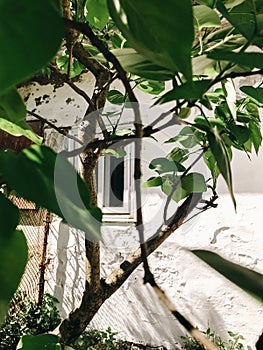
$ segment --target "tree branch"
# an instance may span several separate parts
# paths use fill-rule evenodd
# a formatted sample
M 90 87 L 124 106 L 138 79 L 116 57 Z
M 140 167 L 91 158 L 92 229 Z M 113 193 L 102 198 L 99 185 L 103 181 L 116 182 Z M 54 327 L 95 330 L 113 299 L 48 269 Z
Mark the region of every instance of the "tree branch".
M 185 219 L 188 215 L 193 209 L 197 205 L 201 198 L 201 194 L 190 194 L 185 200 L 178 208 L 174 216 L 174 220 L 169 224 L 171 225 L 164 228 L 159 228 L 153 238 L 146 242 L 147 248 L 147 257 L 160 246 L 172 233 L 182 225 Z M 141 248 L 139 248 L 134 252 L 115 270 L 106 278 L 104 286 L 104 291 L 107 298 L 111 296 L 127 279 L 131 274 L 138 266 L 142 261 L 142 255 Z
M 218 348 L 201 332 L 190 323 L 176 308 L 169 299 L 163 290 L 159 287 L 154 278 L 154 277 L 149 268 L 147 260 L 147 256 L 157 249 L 162 242 L 167 239 L 169 235 L 182 225 L 187 216 L 201 199 L 201 194 L 191 194 L 178 209 L 174 216 L 174 220 L 164 230 L 160 231 L 158 235 L 146 244 L 140 244 L 140 248 L 134 253 L 129 256 L 121 265 L 121 266 L 111 273 L 107 278 L 105 282 L 104 289 L 107 298 L 115 292 L 138 266 L 142 261 L 144 265 L 145 274 L 144 278 L 144 282 L 150 284 L 155 292 L 160 301 L 164 304 L 167 309 L 178 321 L 198 342 L 200 344 L 209 350 L 218 350 Z
M 75 136 L 68 134 L 68 129 L 70 128 L 60 128 L 55 125 L 43 117 L 36 113 L 32 111 L 27 110 L 27 113 L 32 116 L 33 116 L 39 120 L 43 121 L 46 124 L 50 127 L 55 130 L 59 133 L 65 136 L 70 139 L 74 139 L 73 140 L 78 142 L 79 144 L 83 144 L 82 141 L 75 137 Z
M 47 66 L 51 69 L 54 75 L 55 76 L 59 77 L 62 81 L 70 86 L 76 93 L 84 98 L 84 99 L 89 105 L 92 110 L 94 110 L 96 109 L 94 104 L 90 97 L 87 95 L 85 91 L 81 89 L 70 80 L 67 75 L 61 72 L 52 65 Z
M 231 72 L 218 78 L 219 79 L 214 79 L 216 80 L 212 82 L 211 86 L 219 82 L 229 78 L 232 79 L 239 77 L 247 77 L 257 75 L 263 75 L 263 69 L 258 69 L 260 70 L 245 72 Z

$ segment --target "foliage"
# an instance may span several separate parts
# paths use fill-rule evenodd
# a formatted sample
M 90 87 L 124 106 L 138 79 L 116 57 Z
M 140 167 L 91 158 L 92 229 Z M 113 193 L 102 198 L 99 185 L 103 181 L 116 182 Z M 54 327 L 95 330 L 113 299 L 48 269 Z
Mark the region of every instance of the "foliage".
M 229 339 L 225 341 L 213 331 L 209 328 L 208 328 L 205 333 L 217 346 L 220 350 L 244 350 L 245 348 L 243 344 L 242 345 L 243 336 L 237 333 L 233 333 L 232 331 L 228 331 Z M 182 338 L 183 342 L 182 346 L 183 350 L 202 350 L 203 348 L 196 340 L 191 337 L 187 336 L 184 336 L 180 338 Z
M 37 144 L 17 156 L 11 151 L 0 151 L 0 180 L 18 195 L 34 202 L 61 217 L 66 222 L 88 233 L 92 239 L 100 239 L 101 210 L 91 205 L 89 190 L 66 159 L 57 155 L 47 147 L 41 145 L 41 141 L 25 123 L 26 109 L 24 102 L 17 91 L 17 86 L 40 71 L 52 72 L 49 65 L 63 73 L 63 80 L 77 76 L 92 63 L 111 72 L 111 78 L 122 76 L 113 66 L 114 60 L 108 61 L 110 54 L 117 58 L 127 73 L 127 83 L 155 96 L 155 102 L 168 108 L 174 115 L 174 124 L 187 124 L 177 135 L 172 135 L 166 143 L 175 143 L 174 149 L 165 157 L 152 160 L 148 166 L 158 176 L 152 176 L 144 185 L 148 187 L 159 186 L 166 195 L 179 202 L 193 193 L 204 193 L 210 186 L 215 192 L 218 178 L 221 174 L 228 187 L 234 206 L 236 205 L 233 188 L 231 166 L 232 152 L 236 150 L 248 154 L 254 151 L 258 153 L 262 140 L 260 126 L 259 109 L 263 107 L 262 86 L 241 86 L 242 97 L 237 98 L 234 78 L 262 73 L 263 65 L 263 8 L 261 0 L 202 0 L 193 2 L 189 0 L 168 0 L 164 3 L 142 0 L 135 2 L 124 0 L 70 0 L 73 21 L 89 24 L 105 45 L 105 50 L 85 38 L 86 31 L 80 30 L 73 42 L 65 32 L 69 29 L 62 20 L 62 9 L 58 0 L 26 1 L 2 0 L 0 6 L 0 39 L 3 52 L 0 58 L 0 129 L 16 136 L 24 135 Z M 0 245 L 1 255 L 0 278 L 4 282 L 0 292 L 0 315 L 4 313 L 21 277 L 26 264 L 27 248 L 23 233 L 17 230 L 19 219 L 18 209 L 0 192 Z M 120 130 L 118 121 L 106 134 L 111 142 L 119 138 L 128 139 L 135 136 L 133 130 Z M 107 95 L 109 103 L 131 105 L 126 93 L 111 88 Z M 202 159 L 211 172 L 212 184 L 200 173 L 190 172 L 193 164 Z M 77 40 L 89 57 L 86 61 L 72 56 Z M 46 341 L 57 347 L 57 339 L 47 336 L 37 338 L 42 345 Z M 84 29 L 72 21 L 70 31 Z M 65 35 L 67 50 L 59 50 Z M 26 337 L 23 341 L 27 344 L 36 339 Z M 223 262 L 219 259 L 214 267 L 219 268 Z M 109 49 L 107 60 L 101 56 Z M 77 182 L 76 189 L 68 185 Z M 96 146 L 93 150 L 95 156 L 97 150 Z
M 17 292 L 11 302 L 9 310 L 6 318 L 0 329 L 0 350 L 11 350 L 15 349 L 21 336 L 28 335 L 38 335 L 47 332 L 56 328 L 60 322 L 59 312 L 56 307 L 57 300 L 47 293 L 43 295 L 42 303 L 39 305 L 30 297 L 24 296 L 22 292 Z
M 107 327 L 106 331 L 101 331 L 93 329 L 89 329 L 82 333 L 82 335 L 74 342 L 72 346 L 73 346 L 75 350 L 128 350 L 132 349 L 131 343 L 122 340 L 116 339 L 117 332 L 112 332 L 111 327 Z

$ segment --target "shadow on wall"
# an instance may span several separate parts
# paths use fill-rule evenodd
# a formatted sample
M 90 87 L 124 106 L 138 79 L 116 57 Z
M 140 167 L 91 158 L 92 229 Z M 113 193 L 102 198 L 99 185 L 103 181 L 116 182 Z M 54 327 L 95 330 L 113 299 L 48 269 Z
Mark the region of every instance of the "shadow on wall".
M 83 237 L 83 234 L 61 222 L 60 219 L 52 223 L 49 238 L 49 248 L 50 258 L 49 269 L 47 273 L 47 291 L 60 301 L 58 307 L 62 318 L 64 318 L 77 306 L 81 299 L 85 283 L 85 255 L 84 246 L 81 242 Z
M 150 286 L 143 284 L 143 272 L 140 266 L 130 277 L 120 289 L 108 300 L 103 305 L 92 321 L 91 326 L 100 330 L 104 330 L 110 327 L 114 331 L 118 332 L 118 336 L 122 338 L 136 343 L 147 344 L 151 346 L 163 346 L 168 349 L 175 349 L 181 338 L 186 332 L 184 328 L 180 326 L 178 322 L 162 305 Z M 53 244 L 53 281 L 49 281 L 48 286 L 53 287 L 52 294 L 60 301 L 59 308 L 62 317 L 65 317 L 74 307 L 78 306 L 83 292 L 85 276 L 85 265 L 84 236 L 76 230 L 70 228 L 66 225 L 60 222 L 56 222 L 52 227 L 50 240 Z M 208 321 L 213 325 L 220 324 L 221 331 L 225 329 L 223 320 L 203 294 L 197 297 L 202 299 L 203 312 L 201 314 L 199 305 L 198 317 L 193 310 L 193 304 L 189 298 L 186 300 L 182 298 L 182 293 L 177 293 L 178 299 L 172 298 L 176 305 L 179 304 L 181 308 L 184 307 L 183 311 L 190 320 L 196 324 L 202 325 L 204 331 L 209 326 Z M 108 273 L 115 265 L 119 265 L 120 258 L 115 249 L 112 250 L 107 247 L 102 247 L 102 255 L 107 256 L 108 263 L 102 266 L 102 274 Z M 171 282 L 173 291 L 176 289 L 176 284 L 177 274 L 174 274 Z M 114 264 L 109 264 L 111 260 Z
M 177 349 L 182 336 L 186 335 L 186 331 L 161 303 L 152 288 L 148 285 L 143 285 L 143 271 L 140 266 L 130 277 L 125 283 L 110 299 L 106 301 L 92 321 L 92 327 L 99 329 L 106 329 L 109 325 L 113 330 L 118 332 L 120 337 L 136 343 L 146 344 L 153 347 L 159 346 L 163 346 L 168 349 Z M 221 330 L 223 327 L 224 321 L 208 302 L 206 302 L 207 310 L 205 310 L 205 318 L 200 320 L 199 324 L 203 324 L 205 331 L 208 326 L 207 321 L 209 316 L 214 315 L 210 318 L 211 324 L 221 324 Z M 192 319 L 193 305 L 187 305 L 184 311 L 188 318 Z M 179 300 L 174 300 L 175 306 Z M 181 298 L 178 293 L 178 299 Z M 173 288 L 177 288 L 174 284 Z M 226 337 L 226 334 L 221 335 Z

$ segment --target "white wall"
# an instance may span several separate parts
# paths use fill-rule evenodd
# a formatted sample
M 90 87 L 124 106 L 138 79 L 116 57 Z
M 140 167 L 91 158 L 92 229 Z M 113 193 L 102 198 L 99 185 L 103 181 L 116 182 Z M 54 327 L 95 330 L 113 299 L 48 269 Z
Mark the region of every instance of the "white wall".
M 228 330 L 242 334 L 245 338 L 245 342 L 252 346 L 263 327 L 263 308 L 259 303 L 206 266 L 186 250 L 191 248 L 211 249 L 238 263 L 263 273 L 261 215 L 263 200 L 263 183 L 262 179 L 263 165 L 262 153 L 257 157 L 253 156 L 250 162 L 238 151 L 234 157 L 233 166 L 234 184 L 237 194 L 237 214 L 234 211 L 224 185 L 220 183 L 220 196 L 218 208 L 210 210 L 182 227 L 151 256 L 150 263 L 157 281 L 172 299 L 177 307 L 196 325 L 204 330 L 209 326 L 225 338 Z M 93 325 L 103 330 L 109 326 L 123 337 L 138 342 L 146 343 L 157 346 L 163 345 L 170 349 L 174 349 L 174 345 L 185 332 L 160 304 L 149 287 L 142 284 L 142 270 L 140 266 L 122 287 L 103 306 L 94 319 Z M 61 302 L 59 306 L 63 317 L 78 304 L 84 287 L 84 259 L 83 236 L 75 230 L 69 228 L 58 221 L 54 221 L 49 240 L 49 254 L 50 260 L 46 285 L 48 291 L 54 294 Z M 23 94 L 28 95 L 28 108 L 53 121 L 58 126 L 68 126 L 81 120 L 87 107 L 86 103 L 68 87 L 54 89 L 50 86 L 40 86 L 36 84 L 33 89 L 29 86 Z M 103 259 L 102 268 L 105 274 L 119 265 L 129 251 L 137 246 L 137 233 L 131 225 L 104 225 L 102 229 L 105 242 L 102 252 Z M 154 197 L 148 188 L 143 199 L 147 233 L 150 237 L 162 216 L 161 212 L 165 199 L 159 191 L 154 190 Z M 145 146 L 142 160 L 145 165 L 153 157 L 160 155 L 160 145 L 153 143 Z M 89 74 L 87 80 L 83 78 L 80 85 L 85 84 L 85 89 L 89 94 L 92 90 L 92 80 Z M 62 145 L 63 139 L 57 135 L 51 139 L 55 148 Z M 149 170 L 144 170 L 145 179 L 150 175 Z M 149 112 L 148 118 L 152 117 Z

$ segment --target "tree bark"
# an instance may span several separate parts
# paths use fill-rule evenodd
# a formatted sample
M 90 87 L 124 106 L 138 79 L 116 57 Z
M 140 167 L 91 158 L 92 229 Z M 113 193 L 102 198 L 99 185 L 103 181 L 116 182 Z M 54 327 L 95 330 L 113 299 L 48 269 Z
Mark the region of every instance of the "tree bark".
M 121 285 L 125 282 L 132 273 L 142 262 L 141 248 L 139 248 L 134 252 L 115 270 L 104 280 L 100 282 L 100 287 L 95 293 L 92 288 L 90 289 L 88 283 L 80 307 L 69 315 L 68 319 L 64 320 L 60 328 L 61 344 L 70 345 L 74 340 L 78 338 L 88 325 L 92 319 L 106 300 L 119 289 Z M 160 230 L 147 244 L 147 254 L 149 255 L 159 247 L 175 230 L 181 226 L 185 219 L 200 199 L 200 194 L 197 195 L 189 196 L 178 209 L 175 216 L 175 220 L 171 225 L 163 230 Z

